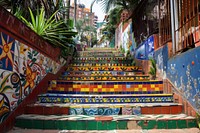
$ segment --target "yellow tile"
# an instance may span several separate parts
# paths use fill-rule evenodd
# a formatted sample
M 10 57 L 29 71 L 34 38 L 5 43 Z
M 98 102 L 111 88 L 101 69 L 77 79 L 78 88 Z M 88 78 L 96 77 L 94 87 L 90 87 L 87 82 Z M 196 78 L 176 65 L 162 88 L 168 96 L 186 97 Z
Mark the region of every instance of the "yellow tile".
M 81 88 L 81 85 L 77 85 L 77 88 Z
M 80 91 L 83 92 L 85 91 L 85 88 L 81 88 Z
M 50 87 L 48 87 L 48 90 L 52 90 L 52 88 Z
M 110 92 L 114 92 L 114 88 L 112 88 L 111 87 Z
M 98 88 L 102 88 L 102 85 L 98 85 Z
M 64 91 L 64 87 L 60 87 L 60 89 L 59 87 L 60 91 Z
M 85 91 L 88 92 L 89 92 L 89 88 L 85 88 Z
M 101 79 L 105 80 L 108 78 L 104 77 Z
M 78 88 L 77 85 L 78 84 L 73 84 L 73 88 Z
M 55 88 L 56 86 L 56 84 L 53 84 L 50 86 Z
M 102 92 L 106 92 L 106 88 L 102 88 Z
M 159 91 L 161 89 L 159 87 L 155 87 L 155 91 Z
M 153 84 L 151 84 L 151 88 L 155 88 L 155 85 Z
M 147 91 L 147 88 L 142 88 L 142 91 Z
M 68 88 L 69 91 L 73 91 L 73 88 Z
M 94 88 L 93 90 L 94 92 L 98 92 L 98 88 Z
M 114 88 L 118 88 L 118 85 L 114 85 Z
M 134 88 L 134 91 L 139 91 L 139 89 L 138 88 Z
M 144 86 L 142 85 L 138 85 L 138 88 L 142 88 Z

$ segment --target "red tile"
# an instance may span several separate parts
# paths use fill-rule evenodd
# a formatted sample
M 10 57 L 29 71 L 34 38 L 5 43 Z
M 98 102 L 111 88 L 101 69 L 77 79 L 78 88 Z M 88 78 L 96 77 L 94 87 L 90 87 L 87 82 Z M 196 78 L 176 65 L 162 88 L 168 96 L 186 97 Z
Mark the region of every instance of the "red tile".
M 141 114 L 149 114 L 148 109 L 148 107 L 141 107 Z
M 161 114 L 170 114 L 171 110 L 170 112 L 170 106 L 166 106 L 168 107 L 160 107 L 161 109 Z
M 44 107 L 44 115 L 52 115 L 53 113 L 53 107 Z
M 182 113 L 182 106 L 180 105 L 176 105 L 178 106 L 170 106 L 171 110 L 171 114 L 177 114 Z
M 161 107 L 153 107 L 153 112 L 154 110 L 153 114 L 161 114 Z
M 60 107 L 58 106 L 54 106 L 53 110 L 53 114 L 57 115 L 61 115 L 60 112 Z

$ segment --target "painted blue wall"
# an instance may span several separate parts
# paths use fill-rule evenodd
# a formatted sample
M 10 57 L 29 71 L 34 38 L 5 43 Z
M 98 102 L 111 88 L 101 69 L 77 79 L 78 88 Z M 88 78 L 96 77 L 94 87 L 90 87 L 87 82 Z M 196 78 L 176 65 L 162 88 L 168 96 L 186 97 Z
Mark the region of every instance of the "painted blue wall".
M 146 40 L 143 42 L 136 48 L 135 53 L 135 57 L 136 59 L 145 60 L 150 60 L 148 59 L 153 58 L 154 52 L 154 37 L 153 35 L 151 36 Z
M 154 52 L 154 57 L 156 61 L 157 69 L 157 70 L 159 74 L 158 76 L 164 78 L 165 80 L 167 71 L 168 56 L 168 47 L 166 44 L 165 46 L 159 49 Z
M 156 60 L 157 64 L 158 72 L 159 70 L 163 77 L 166 76 L 176 87 L 181 93 L 183 97 L 187 99 L 196 110 L 196 111 L 200 113 L 200 98 L 199 100 L 200 94 L 200 47 L 198 47 L 194 49 L 192 49 L 168 59 L 168 48 L 169 47 L 165 46 L 155 51 L 155 55 L 154 56 Z
M 192 105 L 200 114 L 200 98 L 199 100 L 200 94 L 199 92 L 200 88 L 200 47 L 197 47 L 197 48 L 189 50 L 174 57 L 170 59 L 169 59 L 168 63 L 167 76 L 172 82 L 179 90 L 183 95 Z

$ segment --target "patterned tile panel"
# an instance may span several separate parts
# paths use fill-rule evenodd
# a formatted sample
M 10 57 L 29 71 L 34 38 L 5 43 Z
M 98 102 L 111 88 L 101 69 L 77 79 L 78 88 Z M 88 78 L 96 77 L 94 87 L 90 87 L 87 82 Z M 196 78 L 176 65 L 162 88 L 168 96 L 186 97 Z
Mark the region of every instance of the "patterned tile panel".
M 142 70 L 142 69 L 136 66 L 117 66 L 117 64 L 114 66 L 93 66 L 89 67 L 85 66 L 73 67 L 68 67 L 66 71 L 119 71 L 117 72 L 123 71 L 132 72 L 138 70 L 136 71 L 141 70 Z
M 100 75 L 101 76 L 96 76 L 84 75 L 86 76 L 78 75 L 71 75 L 69 76 L 62 76 L 58 79 L 63 79 L 69 81 L 109 81 L 107 80 L 112 81 L 122 81 L 120 80 L 127 81 L 147 81 L 149 80 L 149 76 L 142 75 L 134 76 L 106 76 Z
M 48 93 L 46 94 L 42 94 L 38 96 L 38 101 L 42 103 L 72 103 L 85 104 L 100 103 L 98 104 L 113 103 L 158 103 L 173 102 L 173 98 L 172 94 L 151 94 L 141 95 L 114 95 L 116 96 L 110 95 L 100 95 L 102 96 L 96 95 L 74 95 L 60 94 L 56 94 Z
M 50 82 L 48 90 L 50 92 L 64 93 L 75 94 L 84 94 L 91 93 L 89 94 L 95 93 L 104 94 L 102 93 L 113 94 L 136 94 L 156 94 L 163 93 L 163 88 L 162 81 L 156 81 L 150 82 L 152 81 L 146 82 L 104 82 L 80 82 L 68 82 L 60 80 L 61 81 L 59 81 L 54 80 Z

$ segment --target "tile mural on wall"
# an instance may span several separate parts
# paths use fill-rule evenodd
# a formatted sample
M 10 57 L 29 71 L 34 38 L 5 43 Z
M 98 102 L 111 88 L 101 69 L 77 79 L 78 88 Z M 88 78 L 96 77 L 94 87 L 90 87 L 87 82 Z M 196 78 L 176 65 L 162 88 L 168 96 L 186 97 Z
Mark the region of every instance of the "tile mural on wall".
M 161 48 L 155 51 L 154 56 L 156 60 L 156 64 L 158 73 L 159 74 L 158 77 L 162 77 L 164 80 L 166 77 L 167 69 L 168 55 L 168 46 L 166 45 Z
M 200 98 L 199 100 L 200 94 L 200 51 L 200 47 L 197 47 L 197 48 L 189 50 L 188 51 L 174 57 L 169 60 L 168 63 L 167 76 L 172 82 L 179 90 L 182 94 L 192 105 L 196 110 L 197 111 L 200 113 Z
M 9 36 L 2 32 L 0 32 L 0 123 L 2 123 L 13 110 L 21 103 L 24 98 L 28 96 L 39 82 L 45 77 L 47 73 L 56 73 L 60 68 L 62 63 L 58 63 L 47 57 L 46 57 L 37 51 L 18 41 Z
M 194 49 L 192 49 L 168 59 L 168 48 L 169 47 L 165 46 L 156 51 L 154 56 L 157 62 L 157 67 L 161 77 L 167 77 L 179 91 L 182 95 L 183 97 L 187 99 L 196 110 L 196 111 L 200 113 L 200 98 L 199 100 L 200 94 L 200 47 L 198 47 Z

